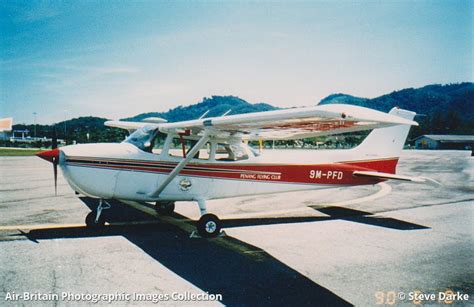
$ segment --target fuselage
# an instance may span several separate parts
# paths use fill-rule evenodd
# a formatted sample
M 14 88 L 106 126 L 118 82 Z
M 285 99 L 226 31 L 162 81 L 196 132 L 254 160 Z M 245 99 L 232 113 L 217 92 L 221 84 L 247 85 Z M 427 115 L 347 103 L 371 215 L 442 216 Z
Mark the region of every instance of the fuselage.
M 171 154 L 171 150 L 158 153 L 146 152 L 129 143 L 102 143 L 65 146 L 60 149 L 59 165 L 67 181 L 74 190 L 90 197 L 110 199 L 111 198 L 141 201 L 214 199 L 250 195 L 287 192 L 291 191 L 321 189 L 345 186 L 375 184 L 382 180 L 356 177 L 352 175 L 354 171 L 376 171 L 394 173 L 398 158 L 369 156 L 355 149 L 343 150 L 264 150 L 260 156 L 242 143 L 242 150 L 247 152 L 245 159 L 238 160 L 220 159 L 214 154 L 204 159 L 192 159 L 184 168 L 158 196 L 153 195 L 157 188 L 183 158 Z

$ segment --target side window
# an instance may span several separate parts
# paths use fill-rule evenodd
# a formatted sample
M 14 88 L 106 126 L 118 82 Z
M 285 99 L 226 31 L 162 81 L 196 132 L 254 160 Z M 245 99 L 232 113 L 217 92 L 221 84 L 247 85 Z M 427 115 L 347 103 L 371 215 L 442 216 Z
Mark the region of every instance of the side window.
M 196 140 L 183 139 L 177 138 L 173 138 L 173 139 L 170 145 L 169 151 L 169 155 L 173 157 L 186 157 L 189 152 L 197 142 Z M 195 154 L 194 159 L 209 160 L 211 147 L 209 142 Z
M 235 145 L 226 144 L 218 143 L 217 146 L 216 150 L 215 159 L 221 161 L 235 161 L 248 159 L 249 157 L 247 153 L 242 147 Z

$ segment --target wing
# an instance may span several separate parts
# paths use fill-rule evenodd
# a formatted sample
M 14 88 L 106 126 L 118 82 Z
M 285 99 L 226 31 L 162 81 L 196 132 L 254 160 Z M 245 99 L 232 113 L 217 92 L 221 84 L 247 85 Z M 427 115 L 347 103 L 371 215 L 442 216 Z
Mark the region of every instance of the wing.
M 281 140 L 298 139 L 317 136 L 359 131 L 396 125 L 417 125 L 417 123 L 403 118 L 374 110 L 357 106 L 338 104 L 320 106 L 243 114 L 170 123 L 155 124 L 162 132 L 167 133 L 191 131 L 193 135 L 199 135 L 206 129 L 212 136 L 225 138 L 232 137 L 237 137 L 248 140 Z M 129 129 L 132 123 L 120 122 L 106 122 L 105 125 Z M 134 123 L 142 126 L 151 124 L 143 123 Z

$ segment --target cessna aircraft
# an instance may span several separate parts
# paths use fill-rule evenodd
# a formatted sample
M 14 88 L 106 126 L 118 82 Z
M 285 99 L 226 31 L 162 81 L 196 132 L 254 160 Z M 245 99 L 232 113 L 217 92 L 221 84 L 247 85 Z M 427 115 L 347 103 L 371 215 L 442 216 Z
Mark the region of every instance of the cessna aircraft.
M 107 121 L 105 125 L 129 130 L 131 134 L 121 143 L 82 144 L 66 146 L 39 153 L 38 156 L 53 163 L 56 183 L 58 164 L 67 181 L 74 191 L 99 200 L 97 209 L 86 216 L 86 224 L 91 227 L 99 227 L 105 224 L 102 211 L 111 207 L 106 200 L 113 199 L 129 200 L 141 202 L 156 202 L 155 208 L 160 215 L 174 212 L 174 201 L 196 201 L 202 215 L 197 224 L 198 233 L 203 237 L 215 237 L 220 233 L 221 223 L 218 217 L 207 212 L 206 200 L 240 196 L 374 184 L 390 179 L 422 183 L 428 183 L 433 180 L 426 178 L 395 175 L 396 166 L 411 125 L 418 125 L 413 119 L 416 113 L 394 107 L 388 114 L 367 108 L 341 104 L 318 106 L 207 118 L 202 117 L 196 120 L 169 123 L 160 118 L 150 118 L 141 122 Z M 352 149 L 336 150 L 271 150 L 259 152 L 248 145 L 248 141 L 277 140 L 294 140 L 311 137 L 366 130 L 373 129 L 360 145 Z

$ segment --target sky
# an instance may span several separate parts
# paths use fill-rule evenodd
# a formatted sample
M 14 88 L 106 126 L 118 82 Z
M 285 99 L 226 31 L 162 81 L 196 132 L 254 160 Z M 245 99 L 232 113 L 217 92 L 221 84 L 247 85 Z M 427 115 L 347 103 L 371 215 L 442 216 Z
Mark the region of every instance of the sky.
M 92 115 L 116 119 L 151 111 L 161 112 L 177 106 L 194 104 L 211 95 L 235 95 L 252 103 L 265 102 L 280 107 L 307 106 L 316 104 L 323 98 L 333 93 L 343 93 L 370 98 L 408 87 L 420 87 L 428 84 L 473 81 L 473 1 L 187 1 L 82 1 L 1 1 L 0 6 L 0 118 L 13 116 L 15 123 L 52 123 L 75 117 Z

